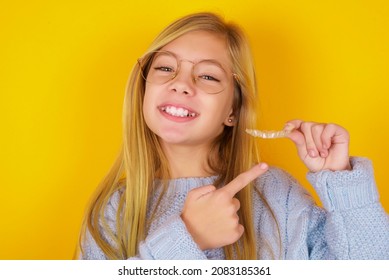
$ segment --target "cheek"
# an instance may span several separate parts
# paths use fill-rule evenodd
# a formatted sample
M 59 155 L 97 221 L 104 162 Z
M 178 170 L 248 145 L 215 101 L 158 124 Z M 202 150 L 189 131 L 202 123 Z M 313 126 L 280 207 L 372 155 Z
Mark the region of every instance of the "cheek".
M 223 119 L 229 116 L 231 113 L 233 105 L 233 99 L 230 94 L 228 97 L 221 98 L 216 101 L 216 109 L 218 113 Z
M 146 88 L 143 100 L 143 115 L 147 125 L 148 125 L 149 127 L 152 110 L 153 105 L 151 104 L 154 104 L 152 97 L 153 95 Z
M 144 95 L 143 100 L 143 107 L 149 108 L 156 104 L 158 97 L 160 97 L 161 96 L 160 91 L 161 93 L 161 89 L 159 86 L 155 85 L 151 85 L 148 83 L 146 83 Z

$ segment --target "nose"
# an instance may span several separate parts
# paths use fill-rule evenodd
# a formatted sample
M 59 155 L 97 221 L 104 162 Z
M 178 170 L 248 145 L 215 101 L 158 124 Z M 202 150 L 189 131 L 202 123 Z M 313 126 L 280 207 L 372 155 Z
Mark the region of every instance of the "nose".
M 180 67 L 177 72 L 175 77 L 173 78 L 169 87 L 170 90 L 174 92 L 186 94 L 184 95 L 193 95 L 195 92 L 195 85 L 192 73 L 192 70 L 193 64 L 187 63 L 189 64 L 184 65 L 181 63 Z

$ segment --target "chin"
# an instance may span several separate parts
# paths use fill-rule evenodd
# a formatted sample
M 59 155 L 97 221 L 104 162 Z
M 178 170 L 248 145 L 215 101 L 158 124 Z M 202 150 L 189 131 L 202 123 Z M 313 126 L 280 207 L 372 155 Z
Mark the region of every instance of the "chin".
M 191 141 L 188 141 L 188 139 L 182 139 L 175 137 L 160 137 L 160 139 L 163 144 L 170 145 L 187 145 L 191 144 Z

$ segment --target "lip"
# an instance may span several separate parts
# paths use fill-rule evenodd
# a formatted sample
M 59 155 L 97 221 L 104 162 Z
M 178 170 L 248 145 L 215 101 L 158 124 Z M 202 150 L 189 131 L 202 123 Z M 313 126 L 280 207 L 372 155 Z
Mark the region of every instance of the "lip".
M 194 110 L 190 107 L 186 105 L 170 103 L 164 103 L 158 106 L 157 107 L 158 111 L 166 118 L 175 122 L 188 122 L 194 120 L 200 115 L 198 112 Z M 188 111 L 188 112 L 192 114 L 193 114 L 194 112 L 195 116 L 191 117 L 186 117 L 174 116 L 170 114 L 163 110 L 163 109 L 167 107 L 172 107 L 181 108 Z

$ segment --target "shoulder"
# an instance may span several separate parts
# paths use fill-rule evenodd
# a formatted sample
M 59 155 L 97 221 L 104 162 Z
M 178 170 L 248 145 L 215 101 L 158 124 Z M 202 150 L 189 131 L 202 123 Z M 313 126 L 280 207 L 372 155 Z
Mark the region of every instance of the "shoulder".
M 107 221 L 111 221 L 116 219 L 119 207 L 121 203 L 121 201 L 124 197 L 125 193 L 125 189 L 124 188 L 120 188 L 113 192 L 109 198 L 105 207 L 104 212 L 104 217 Z

